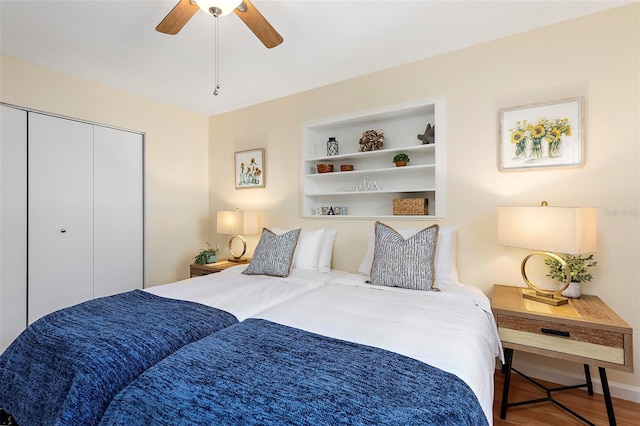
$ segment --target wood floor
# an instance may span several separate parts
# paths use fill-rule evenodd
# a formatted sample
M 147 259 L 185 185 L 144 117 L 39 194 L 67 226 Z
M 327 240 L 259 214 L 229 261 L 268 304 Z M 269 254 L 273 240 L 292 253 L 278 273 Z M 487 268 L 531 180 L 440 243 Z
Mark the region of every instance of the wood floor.
M 503 385 L 503 374 L 497 371 L 495 383 L 494 414 L 494 426 L 516 425 L 520 426 L 535 425 L 547 425 L 576 426 L 586 424 L 579 420 L 550 402 L 508 408 L 505 421 L 500 419 L 500 407 Z M 597 425 L 605 425 L 609 424 L 603 396 L 597 393 L 590 397 L 585 388 L 554 393 L 552 397 Z M 624 400 L 613 398 L 613 404 L 617 425 L 624 426 L 635 426 L 640 425 L 640 404 Z M 516 374 L 512 374 L 509 398 L 510 402 L 546 397 L 546 393 Z M 559 386 L 548 382 L 541 381 L 539 382 L 548 387 Z

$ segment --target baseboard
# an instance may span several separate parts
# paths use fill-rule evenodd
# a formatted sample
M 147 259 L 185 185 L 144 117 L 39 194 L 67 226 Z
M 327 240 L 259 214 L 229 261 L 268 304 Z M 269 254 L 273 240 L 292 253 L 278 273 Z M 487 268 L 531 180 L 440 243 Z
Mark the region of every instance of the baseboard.
M 566 386 L 572 385 L 579 383 L 584 382 L 584 375 L 569 373 L 563 373 L 546 369 L 538 368 L 533 366 L 518 364 L 517 369 L 528 376 L 555 383 Z M 612 397 L 618 398 L 638 403 L 640 403 L 640 387 L 623 384 L 608 380 L 609 387 Z M 592 368 L 592 380 L 594 392 L 602 394 L 602 388 L 598 372 Z M 498 372 L 502 364 L 498 363 Z

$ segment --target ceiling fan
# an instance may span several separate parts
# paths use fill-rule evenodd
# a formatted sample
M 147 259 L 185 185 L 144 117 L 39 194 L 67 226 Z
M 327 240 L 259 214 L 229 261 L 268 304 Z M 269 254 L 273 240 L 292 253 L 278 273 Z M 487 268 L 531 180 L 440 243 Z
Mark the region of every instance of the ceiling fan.
M 282 37 L 255 7 L 249 0 L 180 0 L 179 2 L 160 23 L 155 29 L 162 33 L 173 35 L 177 34 L 196 12 L 200 9 L 217 18 L 233 12 L 237 15 L 267 48 L 272 48 L 282 43 L 283 39 Z

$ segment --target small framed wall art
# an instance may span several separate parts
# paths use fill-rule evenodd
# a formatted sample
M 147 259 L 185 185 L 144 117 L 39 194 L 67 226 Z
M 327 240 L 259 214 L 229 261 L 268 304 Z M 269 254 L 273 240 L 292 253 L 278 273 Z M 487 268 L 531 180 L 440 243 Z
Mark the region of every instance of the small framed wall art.
M 264 161 L 265 157 L 265 150 L 262 148 L 257 149 L 235 152 L 235 189 L 260 188 L 265 188 L 265 165 Z
M 584 167 L 584 97 L 576 97 L 547 103 L 541 103 L 508 108 L 500 110 L 500 124 L 498 153 L 498 162 L 500 171 L 516 171 L 526 169 L 537 169 L 551 167 Z

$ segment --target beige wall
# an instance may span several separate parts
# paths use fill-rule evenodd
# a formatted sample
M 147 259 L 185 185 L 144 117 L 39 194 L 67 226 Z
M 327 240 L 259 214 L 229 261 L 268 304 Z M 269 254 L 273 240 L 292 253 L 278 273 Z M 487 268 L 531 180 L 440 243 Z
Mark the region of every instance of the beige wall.
M 518 266 L 527 252 L 497 245 L 497 207 L 503 205 L 538 205 L 542 199 L 559 206 L 597 206 L 599 213 L 599 238 L 594 281 L 585 286 L 586 293 L 599 295 L 635 329 L 635 350 L 636 370 L 640 370 L 640 341 L 636 330 L 640 330 L 640 146 L 639 142 L 640 94 L 640 4 L 636 4 L 492 42 L 210 118 L 211 238 L 223 242 L 223 237 L 215 234 L 215 210 L 235 208 L 262 210 L 264 226 L 319 228 L 338 227 L 333 267 L 355 271 L 365 252 L 365 230 L 372 226 L 373 220 L 323 219 L 301 219 L 299 210 L 300 184 L 300 124 L 304 121 L 434 95 L 446 94 L 447 112 L 447 218 L 438 222 L 458 226 L 458 265 L 461 281 L 477 286 L 490 295 L 493 282 L 523 285 Z M 586 164 L 584 168 L 501 173 L 496 166 L 499 108 L 556 100 L 575 96 L 585 96 Z M 266 149 L 266 189 L 235 190 L 233 182 L 233 151 L 262 147 Z M 640 400 L 640 371 L 634 375 L 610 371 L 616 394 Z M 541 358 L 516 355 L 515 363 L 525 361 L 533 368 L 547 369 Z M 581 375 L 579 365 L 554 363 L 555 370 Z M 426 226 L 432 222 L 387 221 L 396 226 Z
M 145 276 L 146 286 L 188 278 L 188 267 L 198 248 L 203 246 L 209 234 L 208 167 L 206 155 L 208 151 L 208 121 L 207 117 L 81 80 L 76 78 L 4 56 L 0 56 L 0 101 L 22 107 L 145 133 L 145 181 L 146 237 Z

